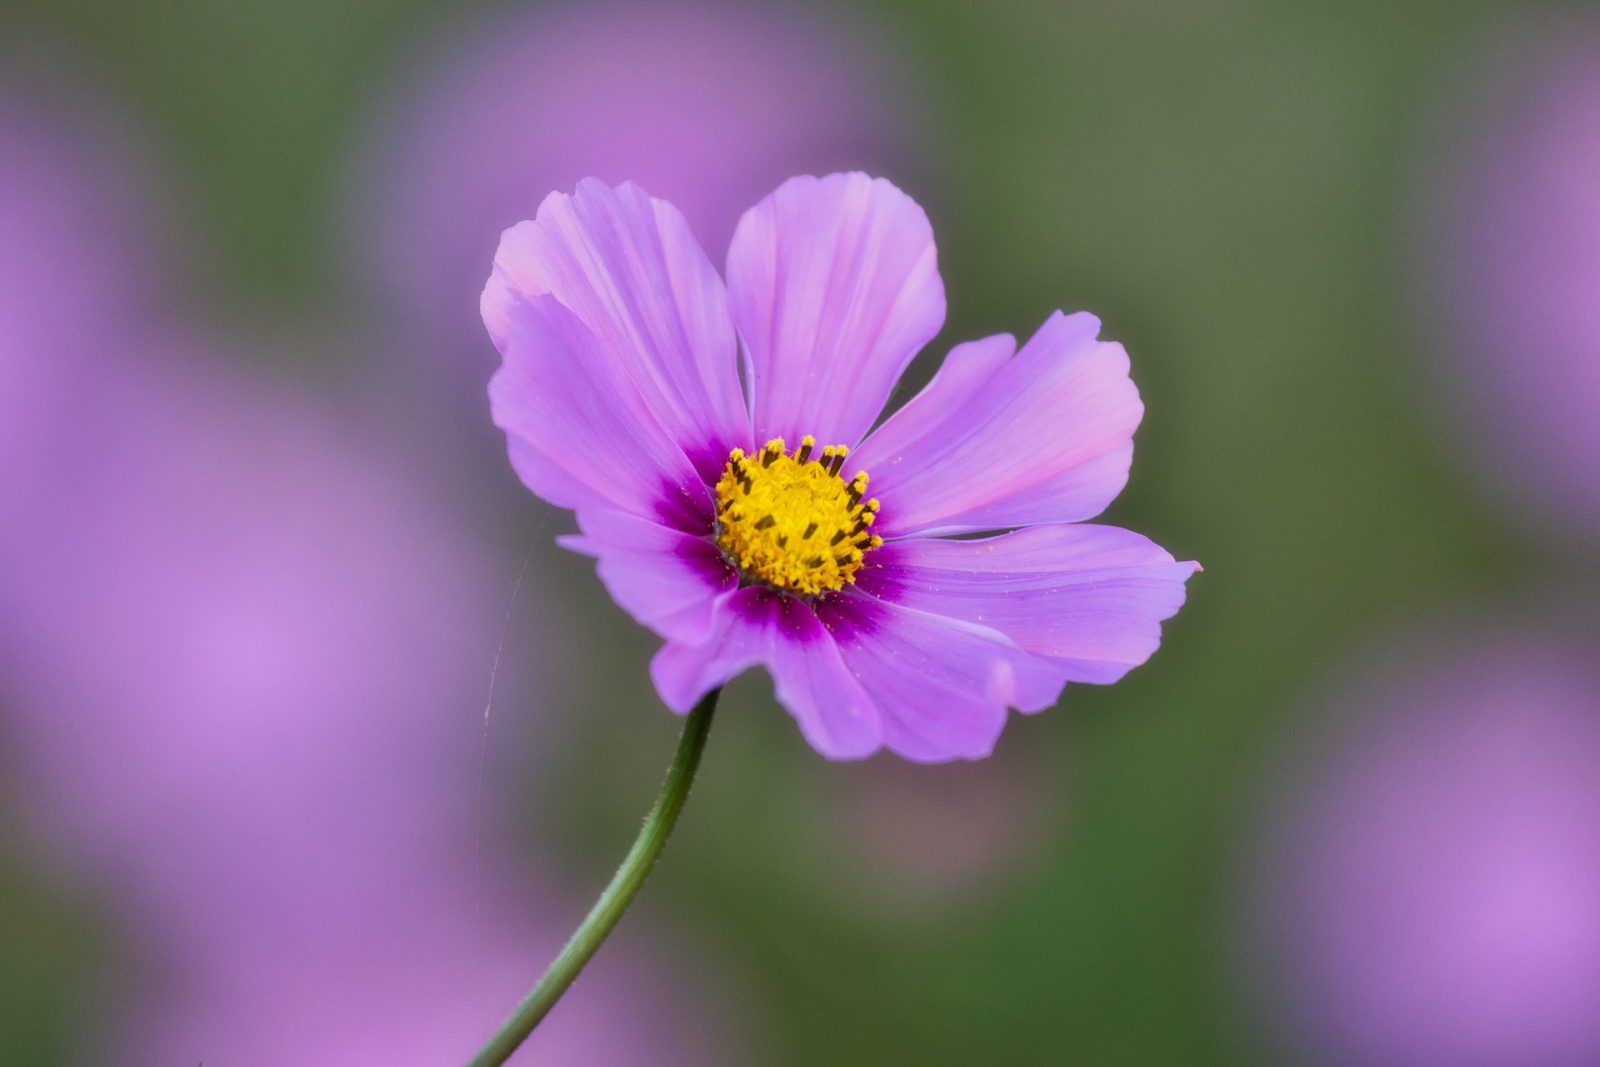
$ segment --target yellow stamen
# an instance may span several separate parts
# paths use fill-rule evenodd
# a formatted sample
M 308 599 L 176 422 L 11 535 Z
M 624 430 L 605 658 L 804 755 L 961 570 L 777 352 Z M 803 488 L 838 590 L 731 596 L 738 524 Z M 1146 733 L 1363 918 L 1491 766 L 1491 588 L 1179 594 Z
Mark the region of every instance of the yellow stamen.
M 879 506 L 876 498 L 863 499 L 868 481 L 866 472 L 856 472 L 848 482 L 839 474 L 849 450 L 844 445 L 827 445 L 817 453 L 815 439 L 808 434 L 791 456 L 782 439 L 769 440 L 753 458 L 734 448 L 717 486 L 717 543 L 749 581 L 760 582 L 804 596 L 839 590 L 854 583 L 865 553 L 882 545 L 882 538 L 862 535 L 874 523 Z

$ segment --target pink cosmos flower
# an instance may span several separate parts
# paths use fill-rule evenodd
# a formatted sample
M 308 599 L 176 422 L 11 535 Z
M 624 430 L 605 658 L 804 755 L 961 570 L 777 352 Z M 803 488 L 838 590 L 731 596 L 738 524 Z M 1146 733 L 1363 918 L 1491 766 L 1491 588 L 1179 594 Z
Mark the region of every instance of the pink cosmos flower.
M 1195 567 L 1131 531 L 1078 523 L 1099 513 L 1124 487 L 1142 407 L 1121 346 L 1099 341 L 1095 317 L 1054 313 L 1020 351 L 1005 334 L 957 346 L 929 386 L 873 429 L 900 373 L 943 324 L 945 302 L 930 225 L 920 206 L 887 181 L 853 173 L 793 178 L 742 218 L 731 241 L 725 287 L 677 209 L 628 183 L 613 189 L 591 178 L 503 235 L 481 308 L 504 362 L 489 387 L 495 421 L 507 432 L 512 464 L 532 491 L 576 513 L 581 534 L 562 543 L 597 558 L 600 577 L 620 605 L 667 641 L 651 668 L 661 698 L 680 714 L 735 675 L 760 664 L 813 747 L 830 758 L 861 758 L 883 747 L 916 761 L 976 758 L 990 753 L 1010 706 L 1029 713 L 1053 705 L 1067 681 L 1111 683 L 1153 653 Z

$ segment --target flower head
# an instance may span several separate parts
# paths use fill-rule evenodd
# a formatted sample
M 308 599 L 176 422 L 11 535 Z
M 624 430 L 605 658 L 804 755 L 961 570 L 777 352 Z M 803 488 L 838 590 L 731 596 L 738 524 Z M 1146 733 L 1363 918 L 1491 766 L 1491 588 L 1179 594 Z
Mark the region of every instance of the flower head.
M 763 665 L 813 747 L 831 758 L 861 758 L 883 747 L 924 762 L 990 753 L 1010 707 L 1033 712 L 1054 704 L 1067 681 L 1112 682 L 1151 655 L 1194 570 L 1134 532 L 1078 523 L 1099 513 L 1124 486 L 1142 408 L 1121 346 L 1099 341 L 1093 316 L 1053 314 L 1021 350 L 1004 334 L 955 347 L 930 385 L 874 429 L 900 373 L 943 324 L 945 302 L 930 225 L 919 206 L 889 182 L 853 173 L 791 179 L 742 218 L 731 242 L 724 285 L 677 210 L 629 183 L 612 189 L 593 179 L 544 200 L 535 219 L 506 231 L 481 306 L 504 363 L 489 387 L 495 420 L 507 432 L 512 463 L 532 491 L 576 513 L 581 533 L 563 543 L 597 558 L 600 577 L 619 604 L 666 640 L 651 669 L 663 701 L 679 712 L 745 669 Z

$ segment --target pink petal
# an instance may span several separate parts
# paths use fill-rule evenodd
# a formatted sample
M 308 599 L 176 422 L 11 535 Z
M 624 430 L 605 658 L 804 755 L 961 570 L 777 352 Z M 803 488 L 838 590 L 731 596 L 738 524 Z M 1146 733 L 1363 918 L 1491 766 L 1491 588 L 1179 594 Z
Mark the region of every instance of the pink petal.
M 651 662 L 652 677 L 665 703 L 682 714 L 708 692 L 753 667 L 766 666 L 773 677 L 777 699 L 796 719 L 811 746 L 830 759 L 852 759 L 870 755 L 882 745 L 920 763 L 989 755 L 1012 706 L 1029 713 L 1053 705 L 1066 681 L 1067 666 L 1024 649 L 992 628 L 903 607 L 854 593 L 825 598 L 814 603 L 749 586 L 719 600 L 712 632 L 701 643 L 669 642 Z
M 677 712 L 685 712 L 708 692 L 751 667 L 765 664 L 773 678 L 777 700 L 794 716 L 811 746 L 830 759 L 854 759 L 870 755 L 882 745 L 881 726 L 872 700 L 846 668 L 839 651 L 808 603 L 758 587 L 749 587 L 719 601 L 715 630 L 702 644 L 668 643 L 652 661 L 652 676 L 665 702 Z
M 582 324 L 572 312 L 549 296 L 509 299 L 497 341 L 505 362 L 489 384 L 493 421 L 507 432 L 513 466 L 531 490 L 560 507 L 620 510 L 669 522 L 678 529 L 702 533 L 710 529 L 712 513 L 708 489 L 676 441 L 653 419 L 649 401 L 642 397 L 621 356 Z
M 749 419 L 738 382 L 736 341 L 725 288 L 677 209 L 628 182 L 612 190 L 594 178 L 580 182 L 575 195 L 553 194 L 546 198 L 533 221 L 522 223 L 504 233 L 481 304 L 484 320 L 495 342 L 502 343 L 520 299 L 548 293 L 568 308 L 595 334 L 668 435 L 682 444 L 704 476 L 711 477 L 733 446 L 750 447 Z
M 884 744 L 899 755 L 920 762 L 981 758 L 991 753 L 1011 706 L 1030 713 L 1054 704 L 1066 680 L 1063 666 L 1022 649 L 993 629 L 853 594 L 821 603 L 819 616 L 839 647 L 845 666 L 875 703 L 882 722 Z
M 738 587 L 738 574 L 712 541 L 618 511 L 589 509 L 579 515 L 583 535 L 558 538 L 565 547 L 596 557 L 598 574 L 613 599 L 636 620 L 667 639 L 694 642 L 704 641 L 711 631 L 716 599 Z
M 869 440 L 874 455 L 900 456 L 908 449 L 920 446 L 927 435 L 935 431 L 975 395 L 978 391 L 1016 352 L 1016 340 L 1008 333 L 959 344 L 951 350 L 928 385 L 873 432 Z M 851 461 L 852 472 L 857 465 Z
M 869 472 L 871 493 L 883 502 L 877 530 L 885 537 L 985 531 L 1043 523 L 1072 522 L 1090 518 L 1102 511 L 1124 486 L 1132 456 L 1132 436 L 1142 416 L 1142 403 L 1128 375 L 1128 358 L 1120 345 L 1096 340 L 1100 322 L 1087 313 L 1068 316 L 1055 312 L 1015 357 L 1001 364 L 994 359 L 999 343 L 991 337 L 982 351 L 961 350 L 960 403 L 951 402 L 957 386 L 941 387 L 940 376 L 860 446 L 849 465 Z M 974 388 L 969 378 L 993 366 L 987 380 Z
M 955 541 L 917 538 L 888 543 L 872 555 L 875 565 L 861 572 L 862 589 L 901 606 L 992 627 L 1026 650 L 1061 661 L 1069 681 L 1110 684 L 1147 659 L 1160 644 L 1160 622 L 1173 616 L 1185 600 L 1185 580 L 1199 568 L 1193 562 L 1180 562 L 1144 536 L 1114 527 L 1064 524 L 1033 527 L 988 539 Z
M 930 225 L 920 206 L 889 182 L 853 173 L 791 179 L 741 219 L 729 251 L 727 273 L 732 312 L 749 357 L 757 439 L 780 436 L 793 443 L 810 433 L 821 443 L 855 445 L 871 426 L 905 367 L 943 324 L 945 302 Z

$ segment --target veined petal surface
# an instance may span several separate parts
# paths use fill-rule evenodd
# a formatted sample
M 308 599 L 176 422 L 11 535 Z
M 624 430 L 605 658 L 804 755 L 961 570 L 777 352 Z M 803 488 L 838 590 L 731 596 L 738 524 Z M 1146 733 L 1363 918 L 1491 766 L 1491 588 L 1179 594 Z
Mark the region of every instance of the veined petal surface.
M 917 610 L 863 595 L 846 595 L 819 604 L 819 618 L 837 644 L 845 666 L 870 695 L 882 721 L 884 746 L 906 758 L 925 763 L 985 757 L 992 751 L 1011 706 L 1032 713 L 1056 703 L 1067 677 L 1062 665 L 1025 650 L 992 628 Z
M 694 642 L 705 641 L 711 630 L 717 598 L 738 588 L 738 570 L 726 560 L 719 548 L 705 537 L 681 532 L 655 521 L 612 510 L 589 509 L 579 515 L 582 534 L 557 538 L 564 547 L 597 558 L 597 571 L 611 597 L 635 619 L 666 639 Z
M 793 715 L 811 746 L 831 759 L 862 758 L 880 748 L 883 731 L 871 697 L 846 667 L 834 642 L 809 604 L 757 587 L 748 587 L 719 600 L 715 630 L 701 644 L 670 643 L 657 654 L 651 666 L 653 679 L 669 707 L 683 714 L 709 691 L 753 666 L 765 665 L 772 676 L 777 699 Z
M 620 359 L 566 307 L 547 295 L 517 299 L 508 305 L 498 342 L 504 361 L 490 382 L 491 413 L 496 424 L 507 432 L 512 464 L 530 489 L 556 505 L 581 511 L 588 508 L 613 509 L 663 521 L 687 533 L 709 530 L 712 511 L 708 489 L 680 446 L 655 420 L 651 406 Z
M 596 179 L 585 179 L 573 195 L 550 194 L 534 218 L 505 232 L 482 301 L 483 317 L 492 337 L 500 343 L 518 300 L 547 293 L 572 311 L 594 334 L 649 407 L 661 428 L 686 451 L 703 477 L 710 478 L 733 446 L 750 448 L 749 417 L 738 380 L 737 343 L 724 285 L 679 210 L 628 182 L 613 189 Z
M 992 359 L 999 346 L 965 354 L 962 363 L 993 369 L 981 386 L 963 381 L 963 403 L 950 404 L 937 379 L 862 444 L 850 461 L 871 475 L 871 492 L 883 502 L 877 533 L 887 538 L 921 534 L 982 532 L 1042 523 L 1075 522 L 1097 516 L 1125 486 L 1132 455 L 1132 436 L 1142 417 L 1142 402 L 1128 375 L 1128 358 L 1120 345 L 1096 340 L 1100 322 L 1089 314 L 1067 315 L 1053 314 L 1015 357 L 1001 363 Z
M 1016 340 L 1008 333 L 956 345 L 948 354 L 931 381 L 915 398 L 893 414 L 870 435 L 872 446 L 869 456 L 900 456 L 908 450 L 923 446 L 927 438 L 960 410 L 1016 352 Z
M 946 305 L 931 228 L 921 207 L 889 182 L 855 172 L 791 179 L 741 219 L 728 253 L 727 274 L 732 312 L 747 352 L 756 438 L 782 437 L 792 445 L 808 433 L 820 443 L 854 446 L 874 423 L 906 365 L 942 326 Z
M 856 594 L 827 598 L 813 605 L 757 587 L 747 587 L 720 600 L 712 635 L 700 645 L 671 642 L 652 661 L 652 676 L 667 705 L 682 714 L 707 692 L 754 666 L 766 666 L 772 676 L 777 697 L 796 719 L 810 744 L 831 759 L 861 758 L 884 747 L 919 763 L 981 758 L 991 752 L 1011 707 L 1034 712 L 1054 703 L 1064 685 L 1064 667 L 1020 648 L 993 629 L 897 606 Z
M 1185 599 L 1185 582 L 1199 567 L 1193 562 L 1180 562 L 1145 536 L 1115 527 L 1083 524 L 1057 524 L 1031 527 L 995 537 L 976 540 L 909 539 L 888 543 L 875 554 L 875 566 L 862 571 L 862 590 L 902 606 L 994 628 L 1024 649 L 1061 661 L 1071 682 L 1112 683 L 1146 660 L 1160 644 L 1161 623 L 1175 614 Z

